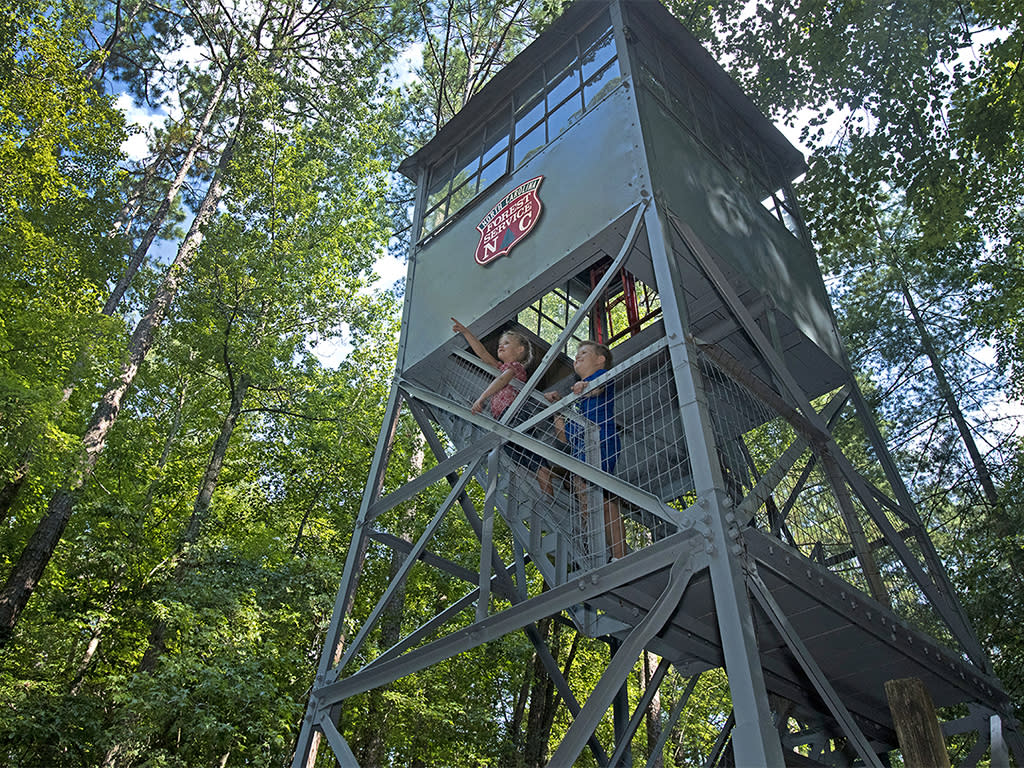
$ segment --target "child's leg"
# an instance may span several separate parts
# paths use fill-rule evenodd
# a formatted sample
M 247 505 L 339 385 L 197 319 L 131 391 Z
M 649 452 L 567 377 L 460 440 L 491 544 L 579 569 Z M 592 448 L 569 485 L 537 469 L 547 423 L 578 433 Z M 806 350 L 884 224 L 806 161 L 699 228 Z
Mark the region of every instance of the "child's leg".
M 579 507 L 581 520 L 585 523 L 587 519 L 588 511 L 587 497 L 589 489 L 586 481 L 576 475 L 572 475 L 572 486 L 573 492 L 576 497 Z
M 553 496 L 552 474 L 550 466 L 546 464 L 542 464 L 537 470 L 538 483 L 542 491 L 549 496 Z
M 624 527 L 620 511 L 618 498 L 606 493 L 604 500 L 604 514 L 607 537 L 612 557 L 617 559 L 626 556 L 625 536 Z

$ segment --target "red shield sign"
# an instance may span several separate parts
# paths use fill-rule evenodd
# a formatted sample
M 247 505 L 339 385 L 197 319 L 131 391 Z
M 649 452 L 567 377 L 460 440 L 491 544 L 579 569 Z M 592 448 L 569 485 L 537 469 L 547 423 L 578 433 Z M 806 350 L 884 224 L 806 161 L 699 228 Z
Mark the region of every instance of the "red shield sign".
M 521 184 L 505 196 L 494 206 L 477 226 L 480 233 L 480 240 L 475 253 L 475 259 L 478 264 L 484 265 L 507 253 L 529 233 L 538 221 L 543 206 L 538 196 L 538 189 L 544 177 L 538 176 Z

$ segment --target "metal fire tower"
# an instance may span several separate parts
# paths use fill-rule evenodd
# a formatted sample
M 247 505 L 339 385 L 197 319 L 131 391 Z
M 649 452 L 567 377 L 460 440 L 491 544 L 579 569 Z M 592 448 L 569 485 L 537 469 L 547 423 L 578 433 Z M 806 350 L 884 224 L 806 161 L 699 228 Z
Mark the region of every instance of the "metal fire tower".
M 587 749 L 599 765 L 631 764 L 637 724 L 670 666 L 691 679 L 713 668 L 725 669 L 733 710 L 706 765 L 886 765 L 898 744 L 884 683 L 917 677 L 945 717 L 944 733 L 972 744 L 964 763 L 1024 764 L 1019 727 L 854 381 L 790 185 L 806 168 L 800 155 L 669 13 L 654 0 L 578 0 L 401 168 L 418 189 L 396 374 L 297 749 L 296 768 L 326 744 L 344 767 L 359 764 L 335 723 L 344 701 L 511 633 L 526 632 L 574 719 L 549 764 L 568 767 Z M 566 451 L 556 436 L 558 416 L 593 448 L 599 431 L 571 389 L 575 346 L 588 338 L 611 346 L 614 364 L 592 384 L 592 392 L 614 392 L 614 419 L 622 447 L 613 471 Z M 535 357 L 516 399 L 497 419 L 469 408 L 495 375 L 451 328 L 454 314 L 493 352 L 500 334 L 513 328 L 531 339 Z M 595 687 L 573 691 L 535 625 L 550 615 L 614 649 Z M 432 571 L 439 582 L 465 581 L 463 596 L 423 616 L 421 605 L 400 615 L 394 639 L 382 640 L 413 568 Z M 391 445 L 399 421 L 417 424 L 427 460 L 403 485 L 384 487 Z M 601 499 L 616 499 L 630 554 L 610 562 Z M 632 712 L 622 686 L 645 651 L 663 659 Z M 436 534 L 453 518 L 473 532 L 472 551 L 448 552 Z M 388 586 L 376 592 L 361 572 L 393 551 L 400 554 Z M 431 491 L 440 501 L 432 518 L 409 535 L 409 505 Z M 553 468 L 550 495 L 509 446 L 524 448 Z M 675 697 L 670 718 L 692 718 L 685 695 Z M 598 724 L 614 712 L 614 740 L 597 738 Z

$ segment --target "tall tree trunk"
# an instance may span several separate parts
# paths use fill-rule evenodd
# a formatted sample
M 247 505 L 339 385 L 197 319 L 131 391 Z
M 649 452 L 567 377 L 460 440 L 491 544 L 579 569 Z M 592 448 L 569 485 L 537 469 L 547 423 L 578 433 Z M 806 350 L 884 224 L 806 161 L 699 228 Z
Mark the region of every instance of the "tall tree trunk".
M 369 536 L 363 536 L 360 541 L 355 560 L 355 567 L 352 574 L 352 582 L 347 599 L 342 609 L 342 617 L 349 616 L 353 607 L 369 542 Z M 400 406 L 394 414 L 385 443 L 381 469 L 374 493 L 375 498 L 380 496 L 385 479 L 385 472 L 397 432 L 399 423 L 400 411 Z M 313 733 L 304 768 L 313 768 L 316 762 L 322 735 L 321 731 L 317 730 Z M 336 666 L 341 660 L 348 637 L 341 630 L 331 656 L 331 665 Z
M 996 506 L 1000 500 L 990 473 L 945 373 L 944 367 L 922 315 L 906 282 L 900 279 L 899 283 L 901 292 L 911 314 L 924 352 L 928 358 L 932 372 L 935 377 L 938 391 L 950 413 L 969 455 L 985 497 L 990 505 Z
M 188 382 L 181 378 L 178 397 L 170 428 L 165 439 L 161 454 L 156 465 L 156 475 L 149 484 L 143 508 L 148 512 L 151 508 L 158 484 L 169 459 L 180 432 L 183 420 L 183 410 L 188 390 Z
M 0 488 L 0 520 L 8 521 L 10 517 L 10 511 L 23 485 L 28 473 L 29 465 L 26 458 L 21 464 L 15 472 L 14 476 Z
M 653 768 L 663 768 L 663 755 L 657 754 L 651 760 L 651 754 L 655 747 L 661 734 L 661 713 L 660 690 L 654 694 L 650 705 L 645 714 L 648 763 Z M 643 688 L 645 692 L 650 684 L 654 670 L 654 654 L 645 651 L 643 657 Z
M 305 528 L 309 522 L 314 507 L 318 505 L 318 501 L 321 497 L 321 494 L 326 483 L 325 479 L 321 479 L 312 495 L 312 502 L 306 506 L 292 545 L 289 551 L 293 557 L 298 555 L 304 535 Z
M 540 768 L 547 763 L 550 733 L 556 707 L 554 685 L 539 655 L 535 653 L 533 660 L 533 683 L 531 687 L 529 709 L 523 749 L 524 764 L 529 768 Z M 549 617 L 538 623 L 539 634 L 545 642 L 553 635 L 555 641 L 552 645 L 552 652 L 557 659 L 557 648 L 558 630 Z
M 133 253 L 129 262 L 112 291 L 103 309 L 103 314 L 109 315 L 113 314 L 142 263 L 158 233 L 163 226 L 171 206 L 178 194 L 192 168 L 199 151 L 206 138 L 207 132 L 214 115 L 222 100 L 231 72 L 230 67 L 225 67 L 193 136 L 192 142 L 180 163 L 177 174 L 167 189 L 145 233 Z
M 76 674 L 69 692 L 69 696 L 75 696 L 79 691 L 92 660 L 99 646 L 103 631 L 109 623 L 113 606 L 117 595 L 122 587 L 119 580 L 113 583 L 103 607 L 103 611 L 93 630 L 85 651 L 79 663 Z
M 187 551 L 197 543 L 203 526 L 209 515 L 213 495 L 216 489 L 233 432 L 237 424 L 250 383 L 249 375 L 243 374 L 232 382 L 230 406 L 223 420 L 219 434 L 215 443 L 196 498 L 189 523 L 176 548 L 176 561 L 173 577 L 174 583 L 180 583 L 193 564 Z M 167 626 L 165 622 L 158 620 L 152 626 L 147 646 L 137 671 L 144 673 L 151 672 L 165 649 Z
M 145 234 L 135 250 L 102 309 L 102 314 L 112 316 L 147 254 L 149 249 L 163 225 L 172 204 L 194 164 L 196 156 L 206 136 L 212 117 L 220 103 L 228 80 L 229 71 L 225 69 L 196 131 L 191 144 L 179 167 L 177 175 L 167 190 Z M 11 507 L 19 492 L 31 461 L 31 454 L 26 454 L 22 459 L 26 472 L 0 489 L 0 514 L 4 514 Z M 88 359 L 87 351 L 83 348 L 73 366 L 63 389 L 61 403 L 67 403 L 74 391 L 77 380 Z M 123 208 L 112 228 L 112 235 L 125 226 L 134 206 L 129 201 Z M 144 195 L 144 185 L 152 181 L 159 159 L 148 169 L 142 183 L 134 196 L 138 200 Z M 0 626 L 0 647 L 4 644 L 2 626 Z M 140 3 L 132 13 L 137 13 Z
M 998 538 L 1010 540 L 1017 535 L 1017 529 L 1006 513 L 993 479 L 945 373 L 944 366 L 921 313 L 906 282 L 900 279 L 899 283 L 901 292 L 913 319 L 924 352 L 927 357 L 941 397 L 949 411 L 971 460 L 988 507 L 988 519 Z M 1006 551 L 1017 574 L 1024 573 L 1024 550 L 1018 547 L 1007 547 Z
M 46 512 L 34 531 L 0 594 L 0 647 L 4 647 L 13 633 L 19 617 L 47 566 L 70 518 L 77 494 L 91 476 L 105 445 L 110 430 L 119 415 L 123 399 L 153 343 L 157 331 L 164 319 L 182 278 L 202 240 L 204 228 L 216 212 L 219 203 L 226 192 L 225 176 L 232 157 L 237 135 L 244 124 L 244 114 L 239 120 L 235 135 L 230 139 L 221 155 L 216 172 L 193 222 L 161 284 L 136 327 L 129 344 L 128 357 L 119 376 L 113 381 L 97 405 L 83 438 L 79 465 L 65 485 L 54 493 Z
M 151 185 L 160 167 L 167 158 L 170 143 L 164 143 L 161 147 L 156 158 L 145 167 L 142 178 L 133 186 L 132 190 L 111 226 L 109 236 L 113 237 L 122 232 L 129 232 L 135 218 L 142 208 L 146 193 Z
M 519 752 L 523 743 L 522 723 L 526 710 L 526 705 L 530 691 L 531 673 L 531 667 L 525 665 L 522 683 L 517 698 L 509 728 L 508 736 L 515 751 Z

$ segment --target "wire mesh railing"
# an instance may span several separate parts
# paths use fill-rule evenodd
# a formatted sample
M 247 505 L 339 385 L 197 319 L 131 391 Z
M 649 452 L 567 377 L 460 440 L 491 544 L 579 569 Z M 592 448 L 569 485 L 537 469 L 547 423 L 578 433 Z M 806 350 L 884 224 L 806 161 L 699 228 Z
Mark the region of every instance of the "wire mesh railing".
M 701 369 L 723 474 L 729 493 L 738 505 L 763 475 L 791 450 L 792 460 L 754 515 L 750 523 L 780 540 L 859 590 L 886 604 L 911 626 L 953 644 L 952 638 L 904 556 L 909 556 L 923 574 L 925 557 L 917 535 L 900 515 L 871 498 L 867 503 L 857 492 L 874 488 L 864 478 L 854 484 L 836 467 L 830 466 L 809 442 L 802 439 L 790 423 L 770 409 L 714 363 L 702 356 Z M 903 540 L 902 555 L 893 540 L 893 534 Z M 884 530 L 878 518 L 885 517 Z M 858 430 L 844 430 L 856 436 Z
M 640 355 L 595 380 L 591 389 L 578 396 L 571 392 L 572 381 L 529 397 L 509 425 L 515 426 L 534 421 L 523 433 L 549 448 L 547 459 L 526 447 L 505 443 L 498 467 L 503 479 L 501 508 L 508 519 L 515 519 L 533 547 L 553 556 L 560 545 L 565 552 L 565 562 L 555 557 L 563 574 L 604 565 L 609 559 L 643 547 L 676 530 L 659 504 L 648 506 L 621 499 L 615 492 L 616 482 L 626 482 L 678 507 L 693 492 L 679 412 L 671 380 L 667 352 L 662 348 L 653 353 Z M 475 401 L 495 373 L 468 355 L 456 352 L 449 358 L 438 394 L 463 407 Z M 466 447 L 486 435 L 487 429 L 451 413 L 438 416 L 456 447 Z M 590 398 L 602 398 L 604 426 L 586 417 L 596 415 Z M 560 537 L 559 544 L 542 544 L 549 533 Z M 576 461 L 586 464 L 591 471 L 580 473 Z M 548 399 L 561 398 L 554 406 Z
M 629 551 L 642 548 L 676 530 L 663 505 L 682 511 L 696 501 L 686 439 L 667 345 L 656 343 L 593 380 L 582 393 L 571 392 L 572 381 L 564 382 L 554 403 L 542 392 L 533 392 L 508 424 L 536 442 L 502 442 L 499 464 L 501 498 L 497 506 L 547 578 L 557 582 L 576 570 L 596 568 Z M 919 546 L 900 515 L 877 505 L 867 506 L 850 483 L 835 468 L 826 466 L 804 435 L 736 378 L 703 354 L 697 358 L 710 415 L 716 450 L 727 492 L 739 506 L 770 470 L 779 477 L 752 511 L 750 522 L 862 591 L 888 603 L 907 622 L 936 636 L 941 626 L 917 577 L 905 561 L 908 552 L 920 559 Z M 455 352 L 449 357 L 438 394 L 463 408 L 476 401 L 495 373 L 467 353 Z M 450 413 L 437 416 L 455 447 L 464 448 L 487 434 L 488 428 Z M 661 504 L 644 505 L 623 500 L 616 490 L 623 482 L 657 498 Z M 604 423 L 588 398 L 603 398 L 614 424 Z M 890 540 L 892 530 L 907 543 L 900 552 Z M 887 515 L 888 525 L 879 527 L 878 514 Z M 781 471 L 777 464 L 792 453 Z

